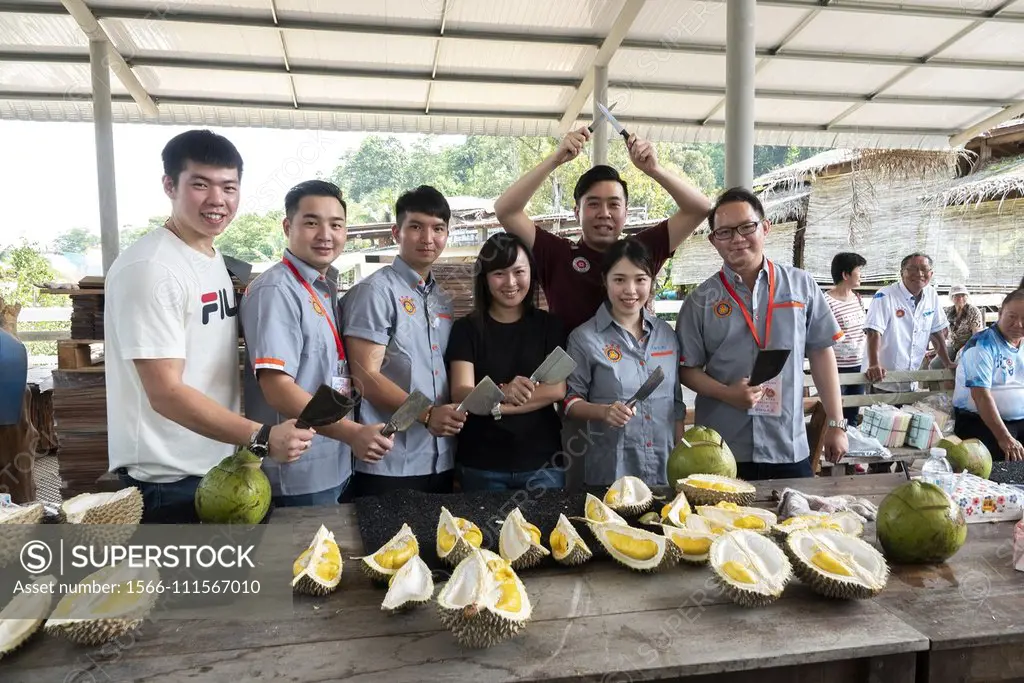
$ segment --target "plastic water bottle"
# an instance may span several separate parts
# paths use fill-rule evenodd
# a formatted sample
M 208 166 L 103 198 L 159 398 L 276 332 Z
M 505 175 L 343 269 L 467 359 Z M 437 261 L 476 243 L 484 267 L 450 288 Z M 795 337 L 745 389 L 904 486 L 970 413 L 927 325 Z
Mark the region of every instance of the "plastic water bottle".
M 922 467 L 922 472 L 921 479 L 926 482 L 932 483 L 938 486 L 951 495 L 953 487 L 953 475 L 952 468 L 945 455 L 945 450 L 940 448 L 930 448 L 930 450 L 928 458 Z

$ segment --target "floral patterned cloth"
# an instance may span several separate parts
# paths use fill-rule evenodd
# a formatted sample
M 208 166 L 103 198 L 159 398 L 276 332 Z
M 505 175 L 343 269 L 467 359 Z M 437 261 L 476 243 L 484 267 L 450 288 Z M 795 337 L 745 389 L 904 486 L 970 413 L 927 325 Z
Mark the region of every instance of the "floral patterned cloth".
M 1020 520 L 1024 514 L 1021 492 L 1016 488 L 986 480 L 966 472 L 958 475 L 952 496 L 954 500 L 961 508 L 968 523 L 999 521 L 1009 521 Z

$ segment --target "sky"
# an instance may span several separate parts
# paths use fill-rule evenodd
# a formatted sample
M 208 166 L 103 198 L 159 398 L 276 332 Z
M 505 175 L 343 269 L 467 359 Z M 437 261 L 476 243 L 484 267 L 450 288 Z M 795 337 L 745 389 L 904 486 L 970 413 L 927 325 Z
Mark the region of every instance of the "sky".
M 44 245 L 66 230 L 81 226 L 99 235 L 99 215 L 93 123 L 0 121 L 0 198 L 5 210 L 0 226 L 0 249 L 24 238 Z M 357 147 L 366 133 L 307 130 L 297 131 L 249 128 L 210 128 L 227 137 L 238 147 L 243 159 L 242 197 L 239 213 L 264 212 L 282 207 L 286 190 L 303 180 L 331 173 L 344 151 Z M 168 214 L 170 204 L 161 187 L 162 166 L 160 153 L 167 140 L 190 127 L 135 124 L 114 124 L 114 143 L 118 226 L 145 226 L 150 217 Z M 400 134 L 396 136 L 407 144 L 419 135 Z

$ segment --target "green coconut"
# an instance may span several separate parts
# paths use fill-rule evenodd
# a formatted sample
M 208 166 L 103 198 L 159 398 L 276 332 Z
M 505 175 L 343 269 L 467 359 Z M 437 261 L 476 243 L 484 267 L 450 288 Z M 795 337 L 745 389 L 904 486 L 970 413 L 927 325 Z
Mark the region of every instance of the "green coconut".
M 992 468 L 992 457 L 990 452 L 983 442 L 975 438 L 963 440 L 953 434 L 936 443 L 936 447 L 945 450 L 947 459 L 955 473 L 959 473 L 965 470 L 974 475 L 984 479 L 989 479 Z
M 735 459 L 728 445 L 717 431 L 709 427 L 695 426 L 686 431 L 681 442 L 673 450 L 668 458 L 667 469 L 667 480 L 670 485 L 693 474 L 710 474 L 733 478 L 737 477 L 737 468 Z
M 269 480 L 261 468 L 261 459 L 246 448 L 240 448 L 236 453 L 224 459 L 204 476 L 197 487 L 194 500 L 196 512 L 202 522 L 220 524 L 259 524 L 265 516 L 271 503 L 271 488 Z
M 953 556 L 965 542 L 967 534 L 967 525 L 961 508 L 943 489 L 931 483 L 915 480 L 901 485 L 888 494 L 879 506 L 876 523 L 877 536 L 886 558 L 894 563 L 908 564 L 941 563 Z

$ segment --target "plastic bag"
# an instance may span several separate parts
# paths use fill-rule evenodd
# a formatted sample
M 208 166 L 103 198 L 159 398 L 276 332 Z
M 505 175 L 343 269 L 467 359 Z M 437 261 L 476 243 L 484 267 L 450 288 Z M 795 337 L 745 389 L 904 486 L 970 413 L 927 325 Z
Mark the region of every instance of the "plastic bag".
M 877 438 L 868 435 L 853 426 L 849 426 L 847 430 L 848 446 L 849 444 L 848 456 L 880 456 L 887 459 L 891 458 L 892 454 Z

